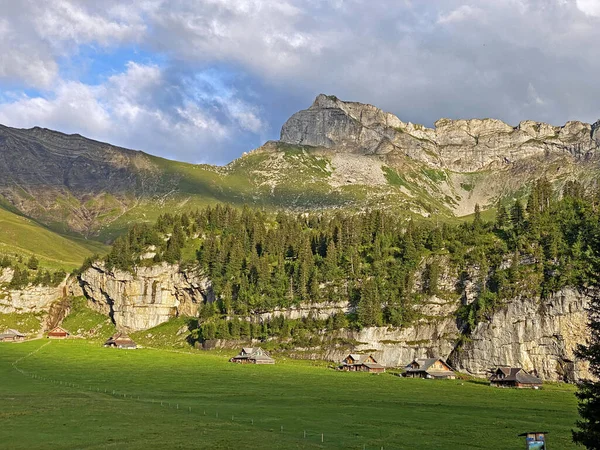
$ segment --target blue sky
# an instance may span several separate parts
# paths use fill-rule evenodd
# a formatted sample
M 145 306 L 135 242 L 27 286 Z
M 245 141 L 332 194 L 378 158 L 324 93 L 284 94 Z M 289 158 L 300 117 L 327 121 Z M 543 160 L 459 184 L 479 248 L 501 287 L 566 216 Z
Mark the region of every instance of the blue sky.
M 148 0 L 130 1 L 55 0 L 51 2 L 0 0 L 0 123 L 20 127 L 42 126 L 88 137 L 174 159 L 198 163 L 224 164 L 270 139 L 278 139 L 280 127 L 291 114 L 310 105 L 316 95 L 322 92 L 350 100 L 370 103 L 396 114 L 403 120 L 432 126 L 438 118 L 496 117 L 514 125 L 526 118 L 561 125 L 569 120 L 596 121 L 599 117 L 600 87 L 596 80 L 600 69 L 597 47 L 600 37 L 600 0 L 384 0 L 376 2 L 359 0 L 200 0 Z

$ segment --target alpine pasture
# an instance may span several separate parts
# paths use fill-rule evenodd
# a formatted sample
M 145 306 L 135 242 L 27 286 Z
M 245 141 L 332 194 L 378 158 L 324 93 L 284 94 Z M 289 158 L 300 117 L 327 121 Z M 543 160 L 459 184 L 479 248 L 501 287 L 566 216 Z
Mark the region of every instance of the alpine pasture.
M 325 362 L 300 361 L 280 358 L 274 366 L 237 365 L 228 362 L 228 354 L 198 351 L 182 352 L 152 349 L 125 351 L 103 348 L 96 342 L 80 340 L 66 341 L 37 340 L 19 344 L 0 344 L 0 444 L 12 449 L 199 448 L 260 448 L 457 449 L 520 448 L 523 443 L 516 435 L 527 430 L 548 429 L 552 448 L 572 449 L 571 430 L 577 417 L 573 385 L 546 385 L 540 391 L 496 389 L 478 380 L 455 380 L 439 381 L 399 378 L 389 373 L 377 375 L 333 371 Z

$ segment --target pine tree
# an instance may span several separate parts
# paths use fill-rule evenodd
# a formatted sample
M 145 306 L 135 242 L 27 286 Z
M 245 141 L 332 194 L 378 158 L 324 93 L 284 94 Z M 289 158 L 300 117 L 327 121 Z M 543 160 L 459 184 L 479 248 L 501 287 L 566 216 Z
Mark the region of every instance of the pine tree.
M 525 213 L 524 208 L 520 200 L 515 200 L 515 201 L 511 208 L 510 215 L 511 220 L 513 227 L 517 230 L 521 228 L 524 222 L 525 218 Z
M 505 229 L 503 228 L 507 225 L 508 219 L 508 213 L 506 208 L 504 204 L 500 203 L 497 210 L 496 219 L 496 228 L 499 229 Z
M 358 318 L 361 325 L 366 327 L 377 326 L 381 325 L 383 320 L 379 291 L 376 280 L 370 279 L 365 281 L 361 289 L 360 299 L 357 308 Z
M 596 381 L 586 380 L 579 384 L 576 395 L 579 401 L 578 411 L 581 418 L 577 423 L 578 430 L 573 432 L 573 439 L 575 443 L 585 446 L 589 450 L 600 450 L 600 382 Z M 585 346 L 579 346 L 578 351 L 578 356 L 586 360 L 590 363 L 590 371 L 596 378 L 600 378 L 600 303 L 597 298 L 593 300 L 589 311 L 591 336 L 589 340 L 589 344 Z

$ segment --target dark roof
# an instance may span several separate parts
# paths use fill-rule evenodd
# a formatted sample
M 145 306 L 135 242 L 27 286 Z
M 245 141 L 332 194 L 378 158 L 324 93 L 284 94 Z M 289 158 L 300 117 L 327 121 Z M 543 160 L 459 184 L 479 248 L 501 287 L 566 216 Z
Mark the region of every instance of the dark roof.
M 495 372 L 491 377 L 491 381 L 512 381 L 523 384 L 542 384 L 542 380 L 539 378 L 527 372 L 521 368 L 507 367 L 498 367 Z M 504 376 L 502 377 L 498 376 L 500 371 Z
M 128 335 L 122 332 L 118 332 L 109 338 L 105 343 L 105 345 L 111 345 L 124 346 L 128 346 L 132 347 L 137 345 Z
M 383 369 L 386 368 L 382 365 L 378 363 L 363 363 L 363 365 L 371 369 L 375 369 L 380 368 L 378 369 Z

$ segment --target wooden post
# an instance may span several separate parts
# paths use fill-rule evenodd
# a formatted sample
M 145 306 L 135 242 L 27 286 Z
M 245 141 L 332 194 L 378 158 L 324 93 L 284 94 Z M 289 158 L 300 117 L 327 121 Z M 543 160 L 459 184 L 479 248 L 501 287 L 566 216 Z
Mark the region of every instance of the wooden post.
M 324 441 L 324 433 L 322 433 L 321 440 L 322 444 Z

